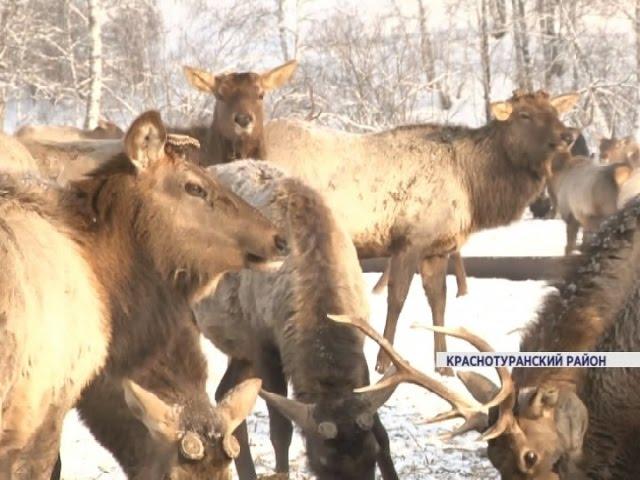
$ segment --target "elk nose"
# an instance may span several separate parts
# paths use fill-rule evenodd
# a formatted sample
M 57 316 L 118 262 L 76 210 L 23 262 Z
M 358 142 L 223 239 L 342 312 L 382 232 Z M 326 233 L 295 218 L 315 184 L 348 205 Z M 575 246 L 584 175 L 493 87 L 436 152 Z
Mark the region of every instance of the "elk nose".
M 531 468 L 537 463 L 538 457 L 536 453 L 530 450 L 524 454 L 524 461 L 527 468 Z
M 235 123 L 239 125 L 240 127 L 245 128 L 252 122 L 252 117 L 249 115 L 240 113 L 236 113 L 234 119 Z
M 274 243 L 277 250 L 280 254 L 285 255 L 289 253 L 288 244 L 286 239 L 281 236 L 277 234 L 274 237 Z
M 565 131 L 561 136 L 562 140 L 568 145 L 572 145 L 574 142 L 576 138 L 576 136 L 575 132 L 571 131 Z

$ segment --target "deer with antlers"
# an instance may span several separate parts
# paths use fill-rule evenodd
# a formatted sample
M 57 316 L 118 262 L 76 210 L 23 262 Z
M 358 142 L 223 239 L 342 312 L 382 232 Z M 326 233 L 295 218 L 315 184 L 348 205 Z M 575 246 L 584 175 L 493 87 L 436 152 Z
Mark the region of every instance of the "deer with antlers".
M 477 429 L 488 444 L 488 457 L 503 480 L 546 480 L 627 479 L 640 478 L 640 465 L 637 460 L 640 454 L 640 388 L 640 370 L 624 368 L 515 368 L 511 374 L 504 368 L 497 368 L 501 383 L 499 388 L 483 376 L 472 372 L 458 372 L 458 376 L 473 396 L 473 400 L 464 398 L 437 381 L 412 367 L 369 325 L 357 318 L 331 315 L 334 320 L 354 325 L 376 341 L 392 359 L 393 366 L 378 384 L 365 388 L 372 391 L 390 389 L 403 382 L 415 383 L 438 395 L 451 404 L 452 409 L 433 418 L 433 422 L 460 417 L 466 420 L 450 436 Z M 528 325 L 520 344 L 520 351 L 637 351 L 640 334 L 638 267 L 640 260 L 640 199 L 635 199 L 623 210 L 606 221 L 582 257 L 573 261 L 556 291 L 546 297 L 537 319 Z M 480 351 L 493 351 L 485 341 L 465 330 L 433 327 L 439 332 L 467 340 Z

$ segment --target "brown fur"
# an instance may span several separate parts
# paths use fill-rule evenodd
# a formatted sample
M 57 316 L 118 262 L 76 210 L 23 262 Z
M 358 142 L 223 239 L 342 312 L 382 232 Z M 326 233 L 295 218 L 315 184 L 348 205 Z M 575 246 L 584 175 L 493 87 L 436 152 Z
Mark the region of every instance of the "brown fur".
M 35 125 L 26 125 L 22 127 L 15 132 L 15 136 L 21 141 L 54 142 L 70 142 L 82 140 L 96 140 L 119 139 L 124 137 L 125 132 L 112 122 L 105 120 L 100 120 L 98 126 L 92 130 L 83 130 L 75 127 L 67 126 Z
M 20 174 L 30 172 L 37 172 L 38 168 L 37 164 L 32 157 L 28 150 L 18 141 L 13 137 L 0 133 L 0 170 L 4 172 Z
M 448 127 L 430 125 L 401 127 L 375 134 L 358 135 L 319 129 L 298 122 L 277 121 L 267 124 L 265 132 L 267 159 L 291 174 L 302 178 L 324 193 L 330 206 L 348 229 L 361 257 L 391 256 L 387 320 L 384 336 L 392 342 L 399 315 L 415 270 L 419 267 L 436 326 L 443 324 L 446 296 L 445 272 L 447 255 L 461 247 L 472 232 L 509 223 L 519 218 L 524 209 L 542 189 L 552 156 L 573 144 L 573 135 L 558 119 L 558 112 L 545 92 L 533 94 L 516 93 L 511 100 L 494 104 L 494 111 L 502 117 L 480 128 Z M 558 106 L 570 106 L 577 96 L 566 96 L 554 101 Z M 435 351 L 446 351 L 444 336 L 435 336 Z M 378 371 L 384 371 L 389 363 L 382 351 L 377 364 Z
M 628 163 L 635 168 L 640 166 L 640 147 L 633 137 L 630 136 L 618 139 L 612 136 L 611 138 L 601 138 L 599 146 L 600 156 L 601 163 Z
M 0 361 L 3 388 L 0 393 L 3 414 L 0 433 L 0 474 L 19 478 L 47 478 L 55 457 L 62 417 L 78 398 L 81 390 L 104 367 L 117 378 L 127 374 L 164 346 L 178 323 L 190 311 L 189 302 L 208 291 L 223 272 L 254 264 L 255 259 L 273 257 L 280 250 L 275 229 L 258 213 L 200 169 L 164 152 L 142 171 L 133 165 L 141 159 L 118 155 L 90 178 L 67 191 L 6 177 L 0 187 L 2 274 L 0 274 L 3 339 Z M 54 422 L 46 436 L 51 440 L 41 471 L 21 472 L 32 451 L 28 449 L 46 420 Z M 137 118 L 127 135 L 135 135 L 138 128 L 152 127 L 148 137 L 161 139 L 160 149 L 164 151 L 164 127 L 157 112 L 149 112 Z M 197 199 L 182 188 L 197 182 L 207 198 Z
M 281 172 L 267 164 L 254 162 L 236 162 L 216 170 L 233 189 L 266 212 L 277 223 L 287 226 L 292 252 L 279 272 L 270 275 L 245 273 L 226 276 L 215 295 L 199 304 L 195 310 L 199 325 L 207 337 L 232 358 L 249 361 L 263 380 L 265 389 L 286 396 L 286 380 L 291 381 L 297 400 L 315 407 L 315 425 L 323 421 L 333 421 L 337 427 L 338 439 L 326 441 L 309 425 L 302 425 L 311 468 L 319 478 L 364 479 L 373 478 L 374 461 L 380 460 L 384 478 L 397 478 L 391 463 L 384 429 L 376 417 L 372 431 L 358 427 L 354 421 L 369 405 L 352 393 L 353 389 L 368 384 L 368 370 L 363 351 L 363 340 L 361 335 L 326 318 L 329 313 L 349 313 L 368 319 L 368 307 L 359 263 L 352 243 L 319 194 L 297 180 L 283 178 Z M 278 410 L 270 406 L 271 432 L 276 452 L 276 469 L 280 472 L 288 471 L 288 451 L 291 430 L 282 425 L 283 419 Z M 376 444 L 383 449 L 376 459 Z M 238 339 L 239 332 L 244 332 L 245 339 Z
M 515 368 L 512 375 L 522 395 L 516 417 L 522 436 L 502 436 L 489 443 L 489 456 L 502 473 L 503 479 L 577 479 L 598 478 L 605 479 L 636 478 L 640 473 L 637 460 L 640 431 L 637 406 L 640 395 L 637 386 L 640 379 L 633 369 L 607 368 L 597 369 L 560 368 Z M 638 349 L 638 295 L 637 266 L 640 261 L 640 202 L 636 201 L 606 221 L 582 259 L 569 266 L 557 291 L 546 298 L 536 320 L 528 326 L 520 345 L 521 351 L 633 351 Z M 532 415 L 532 407 L 523 398 L 534 399 L 539 392 L 553 392 L 553 399 L 544 409 L 544 415 Z M 527 450 L 535 451 L 538 461 L 527 474 L 516 472 L 517 456 Z M 549 471 L 553 463 L 555 471 Z
M 203 92 L 215 95 L 216 99 L 213 116 L 213 122 L 210 127 L 196 126 L 184 129 L 180 128 L 173 129 L 173 131 L 186 134 L 198 139 L 201 144 L 200 163 L 206 166 L 249 158 L 261 159 L 265 158 L 263 129 L 264 115 L 262 102 L 265 93 L 286 83 L 297 67 L 297 62 L 291 61 L 264 73 L 260 74 L 254 72 L 230 73 L 215 75 L 205 71 L 189 67 L 184 67 L 184 73 L 191 85 Z

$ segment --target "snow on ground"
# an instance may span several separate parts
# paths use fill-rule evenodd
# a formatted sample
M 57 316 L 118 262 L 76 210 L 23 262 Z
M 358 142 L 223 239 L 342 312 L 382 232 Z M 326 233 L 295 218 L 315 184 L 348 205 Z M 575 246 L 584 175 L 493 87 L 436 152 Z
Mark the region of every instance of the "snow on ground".
M 493 479 L 498 478 L 485 456 L 485 445 L 475 441 L 477 434 L 471 433 L 448 442 L 439 441 L 437 435 L 450 429 L 454 422 L 437 425 L 423 425 L 420 421 L 448 408 L 446 402 L 416 386 L 402 385 L 380 412 L 391 439 L 392 454 L 400 477 L 404 480 L 457 479 Z M 518 347 L 520 328 L 533 318 L 542 298 L 551 288 L 543 282 L 534 281 L 516 282 L 499 279 L 469 279 L 469 295 L 455 299 L 455 279 L 449 276 L 446 325 L 462 325 L 484 336 L 497 351 L 515 351 Z M 561 253 L 564 242 L 564 228 L 560 221 L 540 221 L 526 220 L 508 227 L 480 233 L 474 236 L 462 252 L 467 255 L 556 255 Z M 79 421 L 75 412 L 70 412 L 65 422 L 62 445 L 63 479 L 70 480 L 108 479 L 121 480 L 125 477 L 111 456 L 97 444 Z M 419 326 L 431 324 L 430 312 L 422 288 L 420 278 L 415 276 L 399 322 L 395 348 L 414 365 L 428 373 L 433 373 L 433 334 Z M 254 413 L 249 419 L 249 429 L 253 454 L 259 473 L 270 473 L 275 462 L 268 434 L 268 423 L 265 404 L 259 399 Z M 311 478 L 306 468 L 302 441 L 296 432 L 291 450 L 291 480 Z M 203 339 L 203 345 L 210 362 L 209 390 L 211 397 L 226 365 L 225 358 Z M 376 296 L 370 295 L 372 322 L 379 331 L 383 329 L 386 312 L 386 294 Z M 449 352 L 471 350 L 464 341 L 448 339 Z M 368 340 L 365 349 L 370 366 L 375 364 L 377 345 Z M 364 274 L 369 287 L 374 286 L 378 273 Z M 439 377 L 452 387 L 464 391 L 457 380 Z M 493 378 L 497 378 L 493 369 L 478 369 Z

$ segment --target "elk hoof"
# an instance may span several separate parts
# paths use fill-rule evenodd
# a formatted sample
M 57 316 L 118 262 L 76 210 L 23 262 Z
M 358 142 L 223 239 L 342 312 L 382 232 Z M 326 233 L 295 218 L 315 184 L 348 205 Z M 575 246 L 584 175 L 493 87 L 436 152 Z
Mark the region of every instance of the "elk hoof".
M 466 286 L 465 286 L 458 289 L 457 294 L 456 296 L 459 297 L 464 296 L 468 294 L 468 290 Z
M 384 374 L 390 365 L 390 360 L 386 353 L 382 350 L 380 350 L 378 356 L 376 366 L 376 371 L 381 374 Z
M 450 367 L 437 367 L 436 370 L 436 372 L 443 376 L 447 376 L 451 377 L 454 376 L 454 373 L 452 368 Z

